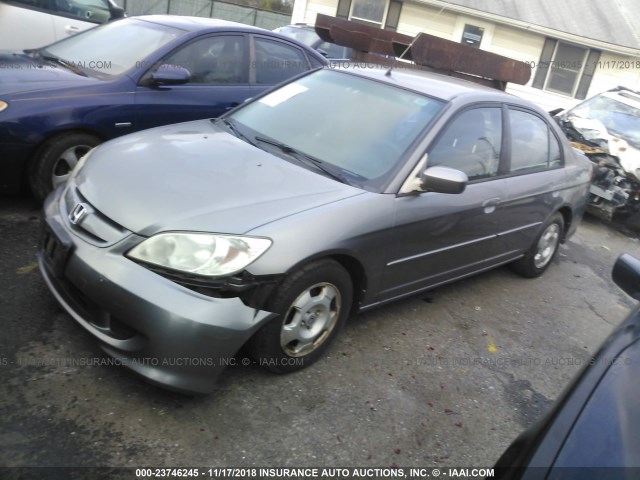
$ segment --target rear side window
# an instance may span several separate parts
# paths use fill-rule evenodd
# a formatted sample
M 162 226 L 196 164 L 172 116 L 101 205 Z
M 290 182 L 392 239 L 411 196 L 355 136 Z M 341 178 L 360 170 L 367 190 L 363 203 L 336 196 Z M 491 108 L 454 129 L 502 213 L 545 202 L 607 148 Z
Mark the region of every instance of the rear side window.
M 255 38 L 255 71 L 257 84 L 276 84 L 281 82 L 309 69 L 304 53 L 298 48 L 278 41 L 274 41 L 260 38 Z
M 496 107 L 488 107 L 467 110 L 454 119 L 445 129 L 428 154 L 428 166 L 440 165 L 460 170 L 467 174 L 469 180 L 485 179 L 496 176 L 499 168 L 502 137 L 501 109 Z
M 550 130 L 546 122 L 534 114 L 520 110 L 509 109 L 509 122 L 511 134 L 511 156 L 510 173 L 525 173 L 545 170 L 562 166 L 561 150 L 557 139 Z

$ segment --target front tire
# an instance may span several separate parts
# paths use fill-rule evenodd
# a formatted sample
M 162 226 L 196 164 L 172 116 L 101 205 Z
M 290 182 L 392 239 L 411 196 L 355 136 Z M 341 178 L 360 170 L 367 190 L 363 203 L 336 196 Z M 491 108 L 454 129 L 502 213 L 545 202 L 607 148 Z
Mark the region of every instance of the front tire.
M 540 276 L 548 268 L 557 252 L 559 245 L 564 233 L 564 217 L 556 211 L 547 222 L 529 250 L 527 252 L 524 257 L 512 263 L 511 268 L 517 273 L 528 278 L 534 278 Z
M 250 353 L 264 368 L 277 373 L 287 373 L 302 369 L 317 361 L 335 338 L 347 319 L 351 308 L 353 289 L 349 274 L 337 261 L 326 259 L 311 263 L 287 276 L 277 289 L 268 309 L 279 315 L 259 330 L 249 342 L 248 347 Z
M 80 158 L 101 142 L 99 138 L 91 134 L 76 132 L 71 132 L 53 137 L 45 142 L 36 152 L 31 162 L 28 174 L 29 185 L 34 196 L 37 200 L 41 201 L 54 189 L 60 184 L 66 181 Z

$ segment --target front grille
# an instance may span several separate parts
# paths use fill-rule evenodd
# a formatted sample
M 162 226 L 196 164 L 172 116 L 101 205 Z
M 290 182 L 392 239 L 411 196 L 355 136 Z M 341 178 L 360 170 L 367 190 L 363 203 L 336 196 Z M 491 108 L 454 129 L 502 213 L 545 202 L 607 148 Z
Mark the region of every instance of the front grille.
M 106 247 L 114 244 L 128 236 L 131 232 L 113 221 L 101 212 L 86 199 L 79 191 L 76 187 L 72 186 L 67 189 L 64 196 L 63 207 L 61 213 L 67 225 L 72 232 L 87 242 L 100 247 Z M 78 219 L 74 218 L 72 213 L 80 205 L 84 206 L 85 214 Z

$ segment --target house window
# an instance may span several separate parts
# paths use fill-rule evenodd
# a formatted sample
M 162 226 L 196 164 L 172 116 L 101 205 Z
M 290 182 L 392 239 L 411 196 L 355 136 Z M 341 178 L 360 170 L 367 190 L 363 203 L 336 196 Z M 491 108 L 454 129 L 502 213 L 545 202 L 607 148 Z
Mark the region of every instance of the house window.
M 401 0 L 338 0 L 336 17 L 352 20 L 379 28 L 383 26 L 385 30 L 396 31 L 399 21 L 403 4 Z
M 483 36 L 484 30 L 483 28 L 475 26 L 476 25 L 465 24 L 463 32 L 462 37 L 461 43 L 477 48 L 479 48 Z
M 381 27 L 383 26 L 388 3 L 387 0 L 353 0 L 351 6 L 350 19 L 360 21 L 377 27 Z
M 551 62 L 545 85 L 545 90 L 570 96 L 573 96 L 577 86 L 580 74 L 584 67 L 588 49 L 573 45 L 557 42 L 555 50 Z
M 580 99 L 585 98 L 601 52 L 592 49 L 547 38 L 538 64 L 532 87 Z

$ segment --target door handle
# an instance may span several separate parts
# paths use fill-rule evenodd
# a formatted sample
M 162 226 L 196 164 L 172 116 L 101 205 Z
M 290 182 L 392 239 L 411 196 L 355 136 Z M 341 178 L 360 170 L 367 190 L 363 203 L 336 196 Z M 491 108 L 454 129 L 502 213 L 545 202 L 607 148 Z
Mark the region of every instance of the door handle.
M 227 110 L 227 111 L 232 109 L 238 106 L 240 104 L 237 102 L 232 102 L 229 107 L 226 107 L 225 110 Z
M 493 213 L 498 205 L 500 204 L 501 200 L 499 197 L 495 197 L 486 200 L 482 202 L 482 207 L 484 208 L 484 212 L 487 214 Z
M 66 25 L 64 28 L 65 33 L 66 33 L 69 35 L 73 35 L 79 32 L 81 30 L 77 27 L 72 25 Z

